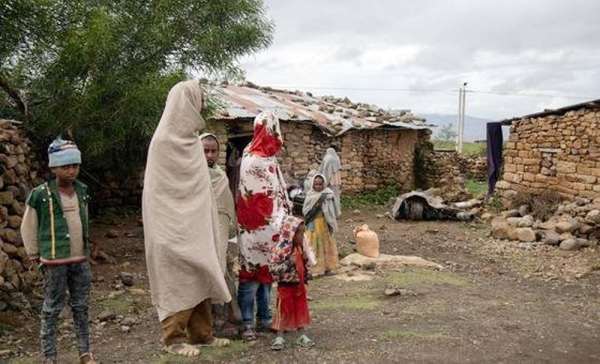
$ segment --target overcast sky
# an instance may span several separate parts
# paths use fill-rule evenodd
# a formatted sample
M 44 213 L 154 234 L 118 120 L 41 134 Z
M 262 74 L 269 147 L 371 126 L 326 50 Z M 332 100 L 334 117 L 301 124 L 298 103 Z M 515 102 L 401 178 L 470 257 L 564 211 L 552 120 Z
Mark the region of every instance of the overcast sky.
M 493 119 L 508 118 L 600 98 L 600 0 L 417 0 L 266 0 L 267 13 L 276 25 L 273 45 L 267 50 L 243 60 L 241 65 L 248 80 L 260 85 L 307 91 L 320 95 L 348 96 L 352 101 L 372 103 L 385 108 L 411 109 L 415 113 L 437 113 L 456 114 L 458 106 L 458 89 L 463 82 L 468 82 L 468 90 L 494 93 L 474 92 L 467 94 L 466 114 Z M 500 95 L 495 93 L 506 93 L 518 95 Z

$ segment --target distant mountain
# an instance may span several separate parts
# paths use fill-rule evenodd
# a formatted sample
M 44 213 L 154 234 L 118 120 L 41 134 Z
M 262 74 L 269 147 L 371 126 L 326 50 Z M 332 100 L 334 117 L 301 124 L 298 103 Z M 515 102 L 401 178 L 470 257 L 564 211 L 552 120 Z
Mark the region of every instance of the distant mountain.
M 470 142 L 478 140 L 486 140 L 486 123 L 496 121 L 494 120 L 465 115 L 464 132 L 463 136 L 464 140 Z M 437 137 L 440 129 L 445 125 L 452 124 L 455 131 L 457 126 L 457 115 L 447 114 L 418 114 L 417 116 L 426 118 L 427 122 L 436 125 L 439 127 L 433 128 L 433 138 Z M 508 129 L 503 127 L 504 140 L 508 139 Z

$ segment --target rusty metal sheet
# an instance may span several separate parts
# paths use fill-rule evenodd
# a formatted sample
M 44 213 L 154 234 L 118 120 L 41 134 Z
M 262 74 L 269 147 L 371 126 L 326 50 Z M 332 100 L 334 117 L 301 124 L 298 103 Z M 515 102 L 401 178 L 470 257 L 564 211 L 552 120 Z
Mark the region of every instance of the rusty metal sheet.
M 246 86 L 226 85 L 216 86 L 215 90 L 221 99 L 222 109 L 214 119 L 229 120 L 241 118 L 252 118 L 261 111 L 271 111 L 282 121 L 301 121 L 313 123 L 326 133 L 335 136 L 340 135 L 351 129 L 374 129 L 378 127 L 418 130 L 428 129 L 432 126 L 420 120 L 413 122 L 400 121 L 386 122 L 378 122 L 376 117 L 360 117 L 356 107 L 347 107 L 337 104 L 329 103 L 323 100 L 304 93 Z

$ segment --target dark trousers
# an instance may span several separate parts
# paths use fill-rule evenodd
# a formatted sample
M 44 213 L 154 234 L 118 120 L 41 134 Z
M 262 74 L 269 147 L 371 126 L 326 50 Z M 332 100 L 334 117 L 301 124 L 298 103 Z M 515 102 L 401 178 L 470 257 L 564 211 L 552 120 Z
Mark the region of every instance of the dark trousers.
M 88 262 L 53 266 L 44 266 L 44 300 L 42 312 L 41 337 L 42 352 L 45 359 L 55 359 L 57 355 L 56 343 L 57 329 L 60 314 L 64 306 L 66 293 L 69 292 L 68 303 L 72 311 L 73 323 L 77 340 L 77 346 L 80 356 L 90 352 L 89 328 L 88 323 L 89 299 L 91 283 L 91 270 Z

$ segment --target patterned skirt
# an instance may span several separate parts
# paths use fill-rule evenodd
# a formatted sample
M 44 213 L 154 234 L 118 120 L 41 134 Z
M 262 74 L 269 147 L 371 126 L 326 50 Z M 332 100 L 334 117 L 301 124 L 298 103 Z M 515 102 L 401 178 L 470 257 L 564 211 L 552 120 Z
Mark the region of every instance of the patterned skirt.
M 323 275 L 327 271 L 337 270 L 340 266 L 337 246 L 335 238 L 331 232 L 323 214 L 320 214 L 310 225 L 314 224 L 314 229 L 312 230 L 306 229 L 306 237 L 309 241 L 312 248 L 315 254 L 317 262 L 316 266 L 311 267 L 310 271 L 313 276 Z

